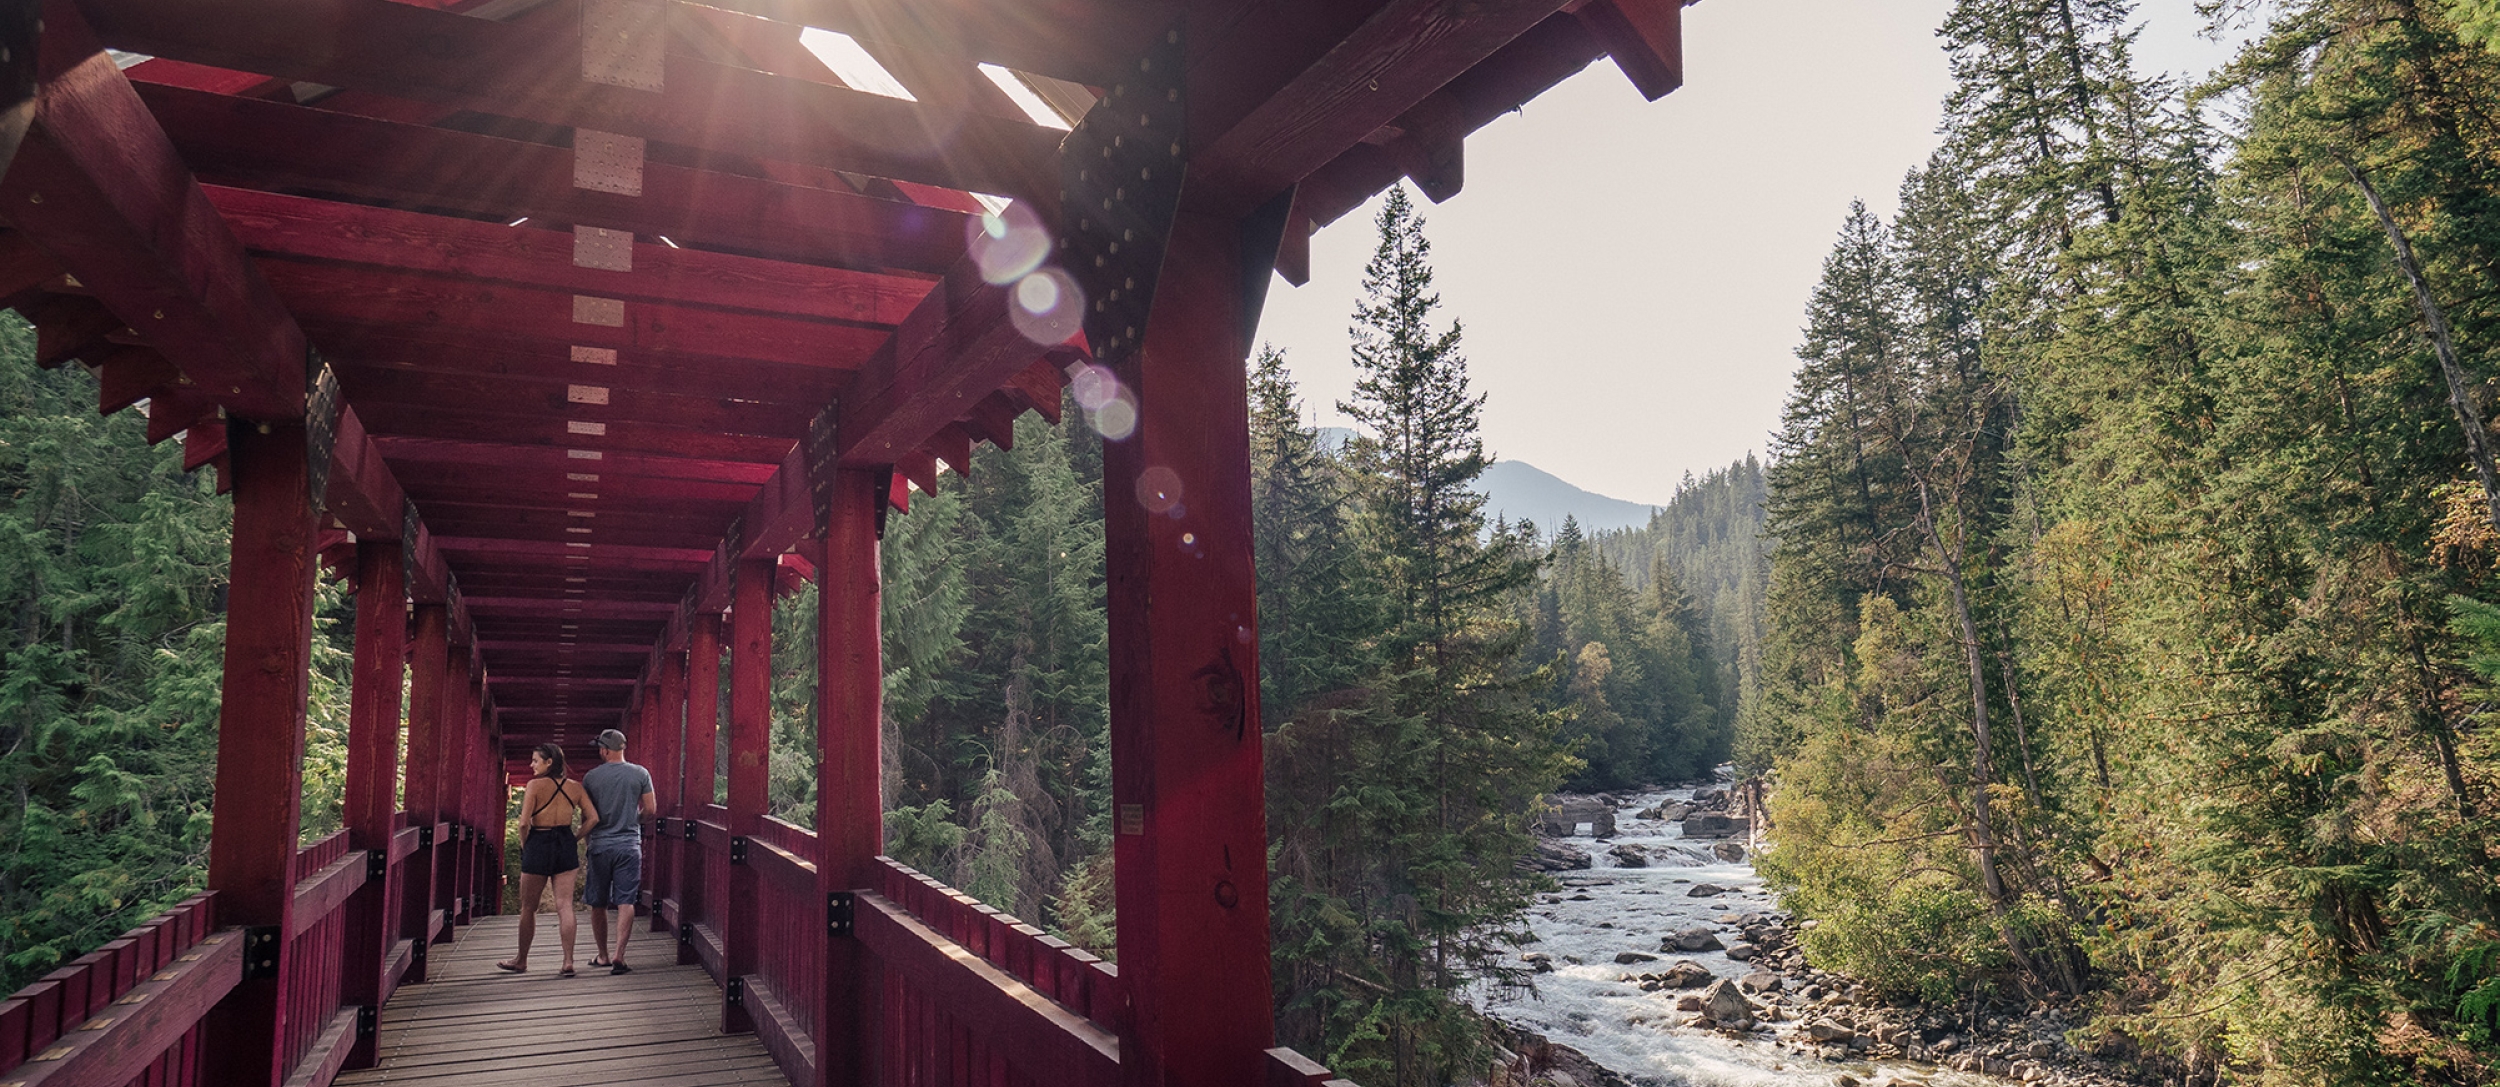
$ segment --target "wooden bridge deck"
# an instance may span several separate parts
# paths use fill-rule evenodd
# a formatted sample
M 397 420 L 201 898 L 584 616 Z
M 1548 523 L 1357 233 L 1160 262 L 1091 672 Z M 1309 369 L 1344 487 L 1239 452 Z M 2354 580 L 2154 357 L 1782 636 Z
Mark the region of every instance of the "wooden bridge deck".
M 487 917 L 463 929 L 454 943 L 433 948 L 434 981 L 400 988 L 381 1012 L 378 1066 L 339 1075 L 337 1085 L 420 1084 L 436 1087 L 546 1087 L 589 1084 L 641 1087 L 715 1087 L 788 1083 L 754 1035 L 724 1035 L 719 1031 L 720 993 L 699 966 L 672 966 L 676 949 L 669 937 L 640 930 L 628 953 L 639 959 L 632 974 L 616 976 L 586 968 L 593 952 L 586 917 L 577 941 L 578 978 L 559 978 L 552 915 L 542 915 L 528 973 L 516 975 L 496 971 L 492 963 L 509 956 L 517 944 L 517 917 Z

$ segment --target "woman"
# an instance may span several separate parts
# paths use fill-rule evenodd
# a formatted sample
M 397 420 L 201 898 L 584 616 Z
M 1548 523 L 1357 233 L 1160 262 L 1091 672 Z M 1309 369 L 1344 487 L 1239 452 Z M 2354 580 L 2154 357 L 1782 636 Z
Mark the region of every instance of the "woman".
M 578 857 L 573 826 L 577 817 L 586 817 L 594 825 L 599 818 L 584 789 L 566 778 L 566 759 L 559 745 L 543 742 L 534 749 L 529 760 L 533 773 L 522 798 L 524 836 L 521 859 L 519 949 L 512 959 L 496 963 L 500 970 L 525 973 L 540 898 L 552 878 L 564 955 L 559 977 L 575 977 L 573 958 L 576 924 L 573 902 Z

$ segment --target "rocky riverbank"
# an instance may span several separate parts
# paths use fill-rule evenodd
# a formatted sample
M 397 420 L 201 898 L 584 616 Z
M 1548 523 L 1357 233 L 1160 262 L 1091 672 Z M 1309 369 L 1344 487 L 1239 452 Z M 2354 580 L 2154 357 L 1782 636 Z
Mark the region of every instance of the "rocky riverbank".
M 2067 1087 L 2120 1087 L 2145 1082 L 2067 1042 L 2083 1017 L 2064 1007 L 1947 1010 L 1886 1004 L 1849 979 L 1811 968 L 1798 947 L 1802 929 L 1764 892 L 1739 839 L 1749 828 L 1727 809 L 1724 792 L 1686 788 L 1631 797 L 1573 798 L 1603 801 L 1615 815 L 1614 837 L 1545 838 L 1535 861 L 1563 886 L 1531 912 L 1535 941 L 1522 954 L 1536 972 L 1534 992 L 1487 991 L 1476 994 L 1479 1007 L 1514 1029 L 1514 1073 L 1496 1077 L 1504 1087 L 1543 1081 L 1571 1087 L 1692 1084 L 1732 1087 L 1924 1085 L 1962 1087 L 2015 1082 Z M 1686 829 L 1734 837 L 1687 837 Z M 1571 1057 L 1534 1058 L 1565 1049 Z

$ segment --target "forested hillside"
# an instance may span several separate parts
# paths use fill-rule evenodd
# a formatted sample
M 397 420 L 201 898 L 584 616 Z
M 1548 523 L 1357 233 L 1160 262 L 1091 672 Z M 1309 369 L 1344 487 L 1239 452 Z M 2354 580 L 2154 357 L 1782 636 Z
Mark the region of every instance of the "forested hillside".
M 2488 448 L 2500 319 L 2500 78 L 2488 3 L 2304 0 L 2276 6 L 2263 37 L 2205 87 L 2177 88 L 2134 68 L 2124 0 L 1961 0 L 1942 32 L 1956 78 L 1941 150 L 1904 179 L 1893 218 L 1852 208 L 1824 268 L 1770 472 L 1771 575 L 1760 703 L 1737 747 L 1746 768 L 1774 774 L 1777 841 L 1763 867 L 1817 925 L 1805 939 L 1811 956 L 1896 993 L 1938 1000 L 2070 994 L 2096 1015 L 2086 1041 L 2111 1052 L 2139 1051 L 2186 1082 L 2484 1084 L 2500 1075 L 2500 909 L 2495 909 L 2495 735 L 2486 718 L 2500 670 L 2500 489 Z
M 1771 548 L 1762 535 L 1768 482 L 1760 461 L 1751 455 L 1695 479 L 1688 472 L 1669 501 L 1642 527 L 1595 535 L 1594 546 L 1613 566 L 1625 572 L 1634 591 L 1649 591 L 1661 563 L 1700 620 L 1708 648 L 1710 699 L 1717 708 L 1721 727 L 1729 729 L 1755 705 Z

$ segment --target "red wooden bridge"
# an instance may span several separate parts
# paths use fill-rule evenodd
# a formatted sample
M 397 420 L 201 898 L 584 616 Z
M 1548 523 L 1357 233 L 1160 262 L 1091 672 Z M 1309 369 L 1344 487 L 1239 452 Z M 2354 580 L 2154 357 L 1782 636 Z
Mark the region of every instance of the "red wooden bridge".
M 1459 190 L 1466 135 L 1606 55 L 1651 99 L 1678 85 L 1680 0 L 633 0 L 5 0 L 0 3 L 1 299 L 35 324 L 40 362 L 94 369 L 105 413 L 131 408 L 234 494 L 232 576 L 208 891 L 0 1004 L 0 1084 L 321 1085 L 384 1058 L 438 1063 L 385 1078 L 488 1083 L 566 1080 L 568 1039 L 514 1049 L 487 1025 L 614 998 L 608 978 L 497 988 L 452 967 L 500 909 L 506 800 L 532 744 L 554 739 L 586 762 L 597 730 L 622 726 L 660 783 L 662 815 L 647 842 L 651 955 L 637 1025 L 598 1045 L 684 1044 L 619 1082 L 743 1082 L 764 1064 L 800 1084 L 1320 1084 L 1329 1073 L 1273 1043 L 1243 362 L 1273 268 L 1302 281 L 1310 233 L 1404 176 L 1437 201 Z M 1069 384 L 1105 434 L 1118 967 L 881 857 L 879 535 L 885 519 L 1029 410 L 1056 419 Z M 326 559 L 358 594 L 346 830 L 308 846 L 298 836 L 313 591 Z M 817 832 L 765 818 L 771 599 L 803 577 L 820 584 Z M 727 729 L 726 797 L 715 803 L 715 743 Z

